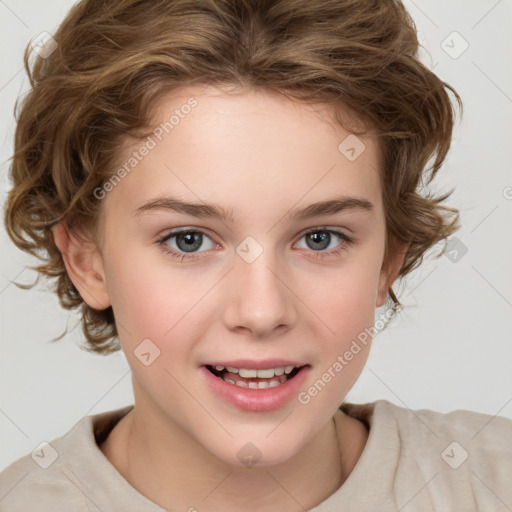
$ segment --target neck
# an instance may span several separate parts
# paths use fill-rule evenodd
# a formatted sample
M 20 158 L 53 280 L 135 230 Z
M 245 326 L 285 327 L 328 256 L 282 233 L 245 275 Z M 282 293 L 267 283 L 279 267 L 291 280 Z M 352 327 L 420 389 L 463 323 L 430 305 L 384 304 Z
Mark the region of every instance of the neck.
M 353 469 L 365 445 L 368 433 L 362 423 L 338 411 L 301 450 L 284 463 L 265 467 L 241 467 L 229 465 L 212 455 L 174 423 L 165 422 L 137 406 L 120 421 L 100 448 L 125 479 L 144 496 L 165 509 L 172 510 L 200 510 L 206 512 L 222 509 L 227 512 L 238 510 L 269 512 L 277 509 L 284 512 L 310 509 L 322 502 L 340 487 Z

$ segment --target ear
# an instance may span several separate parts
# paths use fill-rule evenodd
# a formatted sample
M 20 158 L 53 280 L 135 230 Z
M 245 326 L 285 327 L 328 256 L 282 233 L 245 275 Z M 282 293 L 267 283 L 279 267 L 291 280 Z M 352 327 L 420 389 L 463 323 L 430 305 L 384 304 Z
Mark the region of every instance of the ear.
M 391 245 L 390 255 L 385 256 L 379 279 L 379 288 L 376 303 L 376 307 L 380 307 L 386 302 L 388 291 L 396 279 L 402 267 L 406 253 L 410 245 L 410 243 L 395 240 Z
M 93 309 L 101 310 L 105 309 L 111 305 L 110 299 L 107 289 L 102 257 L 96 245 L 76 232 L 69 226 L 61 222 L 52 228 L 55 243 L 62 255 L 68 275 L 79 292 L 84 301 Z

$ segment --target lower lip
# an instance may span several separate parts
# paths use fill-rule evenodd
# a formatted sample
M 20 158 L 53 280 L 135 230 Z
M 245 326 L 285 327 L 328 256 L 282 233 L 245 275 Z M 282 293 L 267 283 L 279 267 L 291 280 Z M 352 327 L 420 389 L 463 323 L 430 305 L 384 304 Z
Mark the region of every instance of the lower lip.
M 279 385 L 273 388 L 261 389 L 253 389 L 245 388 L 232 384 L 228 383 L 212 374 L 205 366 L 201 366 L 200 369 L 206 380 L 207 384 L 213 392 L 230 404 L 242 410 L 247 411 L 262 412 L 275 410 L 282 407 L 295 397 L 297 396 L 299 389 L 306 379 L 310 370 L 310 366 L 304 366 L 300 370 L 294 377 Z

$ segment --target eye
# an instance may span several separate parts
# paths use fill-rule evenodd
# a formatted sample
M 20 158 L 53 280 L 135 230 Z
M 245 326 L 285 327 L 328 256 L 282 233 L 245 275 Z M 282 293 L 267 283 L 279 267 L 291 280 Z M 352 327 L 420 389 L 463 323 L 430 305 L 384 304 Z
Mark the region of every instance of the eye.
M 349 247 L 353 242 L 353 240 L 342 232 L 337 230 L 333 230 L 322 227 L 318 227 L 309 230 L 301 236 L 301 240 L 303 237 L 306 241 L 307 249 L 312 249 L 316 254 L 312 257 L 320 258 L 338 255 Z M 338 240 L 338 245 L 333 246 L 331 245 Z M 331 250 L 324 250 L 331 247 Z
M 167 254 L 172 258 L 182 261 L 187 260 L 191 260 L 202 257 L 198 253 L 212 249 L 218 246 L 204 231 L 189 228 L 172 231 L 157 241 L 163 252 Z M 307 246 L 306 249 L 311 249 L 313 258 L 321 258 L 334 256 L 340 254 L 348 248 L 354 241 L 342 232 L 337 230 L 328 229 L 324 227 L 318 227 L 309 230 L 301 235 L 301 239 L 305 238 Z M 331 250 L 326 250 L 337 240 L 339 245 L 335 245 Z M 210 240 L 206 247 L 204 247 L 204 239 Z M 203 247 L 203 251 L 199 251 L 200 247 Z
M 193 253 L 202 252 L 197 250 L 204 245 L 204 238 L 208 239 L 211 243 L 205 250 L 213 249 L 216 245 L 207 234 L 199 230 L 185 229 L 181 230 L 176 230 L 169 233 L 157 241 L 157 242 L 163 251 L 172 257 L 180 260 L 193 259 L 198 258 Z

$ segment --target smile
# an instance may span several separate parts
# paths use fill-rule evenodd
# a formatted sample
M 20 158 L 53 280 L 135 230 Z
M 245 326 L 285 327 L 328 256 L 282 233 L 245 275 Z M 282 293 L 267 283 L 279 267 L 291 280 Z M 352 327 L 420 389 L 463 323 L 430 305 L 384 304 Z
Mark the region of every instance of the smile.
M 309 375 L 311 368 L 309 364 L 294 363 L 290 361 L 278 360 L 262 362 L 251 361 L 221 362 L 201 365 L 200 371 L 212 395 L 213 400 L 220 399 L 224 402 L 240 410 L 246 411 L 263 412 L 276 410 L 290 404 L 297 396 Z

